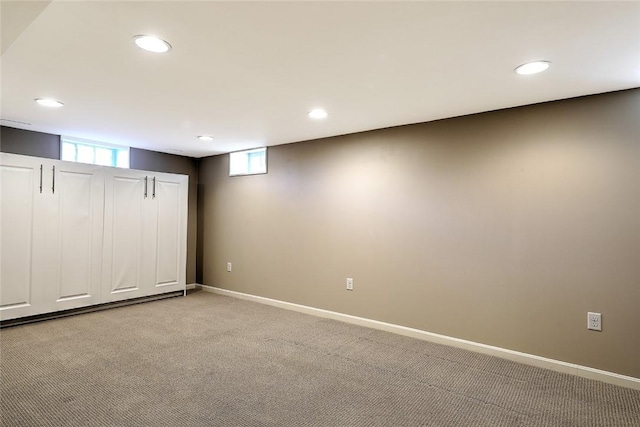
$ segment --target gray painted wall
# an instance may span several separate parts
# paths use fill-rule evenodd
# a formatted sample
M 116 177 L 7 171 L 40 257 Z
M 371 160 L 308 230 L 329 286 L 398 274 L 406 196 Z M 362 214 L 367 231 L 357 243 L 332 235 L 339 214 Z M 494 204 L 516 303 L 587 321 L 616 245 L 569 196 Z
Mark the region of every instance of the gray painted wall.
M 630 90 L 269 148 L 268 175 L 228 177 L 228 154 L 200 159 L 200 219 L 203 284 L 402 325 L 632 376 L 640 377 L 640 144 L 640 90 Z M 585 324 L 588 310 L 603 313 L 603 332 L 588 331 Z M 345 277 L 355 278 L 354 291 L 345 290 Z M 226 272 L 226 261 L 233 262 L 233 272 Z
M 44 133 L 25 130 L 4 126 L 0 126 L 0 152 L 25 155 L 37 157 L 56 159 L 60 159 L 60 136 Z

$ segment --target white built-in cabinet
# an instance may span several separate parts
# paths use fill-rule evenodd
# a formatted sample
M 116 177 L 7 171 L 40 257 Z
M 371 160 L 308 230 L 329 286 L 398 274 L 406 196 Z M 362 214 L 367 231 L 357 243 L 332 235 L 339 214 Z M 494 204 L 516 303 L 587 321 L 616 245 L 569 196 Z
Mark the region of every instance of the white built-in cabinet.
M 186 289 L 186 233 L 188 176 L 121 169 L 0 153 L 0 320 L 4 320 Z
M 186 176 L 162 173 L 151 173 L 132 170 L 111 168 L 106 172 L 105 201 L 105 226 L 103 284 L 102 297 L 105 302 L 174 291 L 184 289 L 186 280 L 186 247 L 185 230 L 183 224 L 186 218 Z

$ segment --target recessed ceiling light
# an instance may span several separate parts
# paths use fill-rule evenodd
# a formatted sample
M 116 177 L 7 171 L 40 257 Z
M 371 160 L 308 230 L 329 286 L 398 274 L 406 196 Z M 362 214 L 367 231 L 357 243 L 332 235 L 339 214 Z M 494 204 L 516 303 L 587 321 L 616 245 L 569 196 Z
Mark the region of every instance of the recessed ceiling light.
M 201 135 L 197 138 L 203 141 L 212 141 L 214 138 L 212 136 L 206 135 Z
M 326 118 L 329 114 L 324 110 L 319 108 L 311 110 L 308 114 L 308 116 L 313 119 L 322 119 Z
M 61 102 L 56 100 L 43 98 L 38 98 L 34 101 L 40 105 L 48 107 L 58 108 L 63 106 L 64 104 Z
M 154 36 L 142 35 L 138 35 L 133 38 L 136 45 L 142 49 L 152 52 L 157 53 L 165 53 L 171 49 L 171 45 L 167 42 L 161 39 Z
M 529 75 L 539 73 L 548 69 L 551 63 L 548 61 L 535 61 L 519 65 L 515 70 L 516 73 L 522 75 Z

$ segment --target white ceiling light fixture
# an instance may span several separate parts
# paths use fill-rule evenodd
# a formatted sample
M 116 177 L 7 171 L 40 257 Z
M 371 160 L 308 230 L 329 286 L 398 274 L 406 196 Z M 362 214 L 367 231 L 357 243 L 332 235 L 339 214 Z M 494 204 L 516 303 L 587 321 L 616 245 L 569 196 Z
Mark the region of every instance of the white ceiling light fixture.
M 37 98 L 36 97 L 35 102 L 42 106 L 53 108 L 59 108 L 65 105 L 61 102 L 56 100 L 45 98 Z
M 316 109 L 311 110 L 308 114 L 309 117 L 313 119 L 318 120 L 325 119 L 328 115 L 328 114 L 325 110 L 320 108 L 316 108 Z
M 539 73 L 544 71 L 548 69 L 551 63 L 549 61 L 542 60 L 538 61 L 535 61 L 523 64 L 515 68 L 515 72 L 520 75 L 530 75 Z
M 150 52 L 157 53 L 166 53 L 171 49 L 171 45 L 167 42 L 159 38 L 154 36 L 142 35 L 137 35 L 133 37 L 133 38 L 136 45 L 142 49 Z
M 207 135 L 202 135 L 198 136 L 198 139 L 202 141 L 212 141 L 214 139 L 213 136 Z

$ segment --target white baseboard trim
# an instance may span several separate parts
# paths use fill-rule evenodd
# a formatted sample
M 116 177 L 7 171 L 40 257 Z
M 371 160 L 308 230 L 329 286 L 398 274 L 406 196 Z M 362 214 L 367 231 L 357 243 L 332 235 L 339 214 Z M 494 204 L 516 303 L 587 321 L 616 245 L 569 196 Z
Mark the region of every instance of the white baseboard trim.
M 196 287 L 200 286 L 202 286 L 195 283 L 191 283 L 193 284 L 187 284 L 186 287 L 187 290 L 191 290 L 196 289 Z
M 224 289 L 206 285 L 196 284 L 195 286 L 204 291 L 260 303 L 325 318 L 336 320 L 423 340 L 481 353 L 525 364 L 582 377 L 629 388 L 640 390 L 640 379 L 615 373 L 525 353 L 443 335 L 416 329 L 316 308 Z

